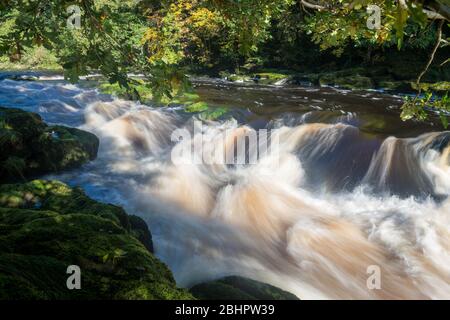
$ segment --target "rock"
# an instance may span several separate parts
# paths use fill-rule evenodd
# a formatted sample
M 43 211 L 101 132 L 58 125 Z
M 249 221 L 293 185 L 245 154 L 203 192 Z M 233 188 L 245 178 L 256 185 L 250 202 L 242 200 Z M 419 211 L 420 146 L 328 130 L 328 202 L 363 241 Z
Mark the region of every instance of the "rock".
M 15 81 L 35 81 L 39 80 L 39 77 L 31 75 L 11 75 L 8 79 Z
M 335 86 L 346 89 L 369 89 L 375 87 L 372 81 L 369 77 L 361 76 L 357 74 L 351 75 L 341 75 L 338 73 L 329 73 L 320 77 L 319 81 L 320 85 L 328 85 Z
M 193 299 L 186 290 L 177 288 L 171 272 L 164 264 L 154 257 L 147 247 L 151 235 L 143 221 L 136 217 L 130 217 L 119 207 L 94 201 L 85 195 L 81 189 L 70 187 L 60 182 L 36 180 L 25 184 L 0 185 L 0 299 Z M 81 270 L 81 290 L 68 290 L 66 286 L 68 276 L 66 272 L 68 265 L 78 265 Z M 144 239 L 143 244 L 138 238 Z
M 260 72 L 245 74 L 231 74 L 221 73 L 222 78 L 228 81 L 239 83 L 256 83 L 260 84 L 271 85 L 279 83 L 282 81 L 286 81 L 286 82 L 290 79 L 290 75 L 286 74 L 287 73 L 272 72 L 268 70 L 264 72 Z
M 139 217 L 133 215 L 129 215 L 131 216 L 128 216 L 131 230 L 137 239 L 146 247 L 148 251 L 154 253 L 153 245 L 152 236 L 145 221 Z
M 261 73 L 256 73 L 253 77 L 253 81 L 257 82 L 257 83 L 269 85 L 280 83 L 283 81 L 288 81 L 289 79 L 289 75 L 281 73 L 271 72 L 259 72 Z
M 319 81 L 320 75 L 318 74 L 298 74 L 296 75 L 295 75 L 291 78 L 290 83 L 294 85 L 307 86 L 315 86 L 320 85 Z
M 233 82 L 239 83 L 250 82 L 252 81 L 251 77 L 247 75 L 233 74 L 226 78 L 226 80 Z
M 190 291 L 195 298 L 202 300 L 299 300 L 296 296 L 271 285 L 245 278 L 236 276 L 232 276 L 224 278 L 215 281 L 199 284 L 191 288 Z
M 406 81 L 385 81 L 381 80 L 383 81 L 379 81 L 377 87 L 386 90 L 402 92 L 411 92 L 412 90 L 411 83 L 410 83 Z
M 392 61 L 389 63 L 387 63 L 388 67 L 388 71 L 392 76 L 394 80 L 406 81 L 410 81 L 416 79 L 418 75 L 419 75 L 423 68 L 423 63 L 418 64 L 417 58 L 413 57 L 409 57 L 403 56 L 397 61 Z
M 0 181 L 13 181 L 22 180 L 33 176 L 77 167 L 95 158 L 99 147 L 99 140 L 95 135 L 78 129 L 59 126 L 49 126 L 43 122 L 39 115 L 21 110 L 0 107 L 0 145 L 3 151 L 0 155 Z

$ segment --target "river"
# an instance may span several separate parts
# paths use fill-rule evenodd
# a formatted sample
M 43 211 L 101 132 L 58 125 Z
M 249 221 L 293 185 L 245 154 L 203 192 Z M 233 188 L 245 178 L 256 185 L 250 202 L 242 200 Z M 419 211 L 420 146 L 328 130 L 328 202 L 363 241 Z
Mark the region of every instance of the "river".
M 206 120 L 197 114 L 187 113 L 177 106 L 159 108 L 122 100 L 101 93 L 89 82 L 72 85 L 54 77 L 43 78 L 39 81 L 14 81 L 3 78 L 0 82 L 0 106 L 19 108 L 39 113 L 45 121 L 77 127 L 95 133 L 101 140 L 98 158 L 80 169 L 45 177 L 81 186 L 94 199 L 123 206 L 127 212 L 143 217 L 152 231 L 156 255 L 169 266 L 180 286 L 188 287 L 201 282 L 229 275 L 239 275 L 272 284 L 295 294 L 302 299 L 345 299 L 450 298 L 450 132 L 444 132 L 437 121 L 421 122 L 402 122 L 399 117 L 401 97 L 374 91 L 349 91 L 332 88 L 232 84 L 216 80 L 195 80 L 195 89 L 203 100 L 214 106 L 226 107 L 229 111 L 216 120 Z M 276 153 L 261 153 L 254 164 L 173 163 L 172 158 L 175 149 L 199 139 L 202 146 L 208 150 L 228 150 L 235 138 L 265 131 L 278 143 Z M 374 267 L 381 272 L 380 288 L 369 288 L 368 280 Z M 173 132 L 181 128 L 192 134 L 193 141 L 173 141 Z

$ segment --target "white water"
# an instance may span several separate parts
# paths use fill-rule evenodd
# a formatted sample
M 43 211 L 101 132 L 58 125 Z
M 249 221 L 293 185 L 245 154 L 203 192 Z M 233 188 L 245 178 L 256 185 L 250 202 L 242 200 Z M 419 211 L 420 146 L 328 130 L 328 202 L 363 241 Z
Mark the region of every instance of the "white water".
M 97 199 L 122 205 L 130 214 L 138 214 L 146 220 L 152 232 L 157 256 L 169 265 L 179 285 L 188 287 L 200 282 L 234 274 L 245 276 L 283 288 L 303 299 L 331 299 L 450 298 L 450 201 L 446 198 L 450 193 L 450 147 L 434 148 L 435 144 L 446 134 L 431 133 L 414 139 L 387 138 L 373 156 L 358 186 L 351 191 L 327 192 L 329 183 L 318 176 L 311 176 L 310 169 L 319 159 L 328 172 L 341 171 L 341 162 L 358 162 L 358 154 L 343 148 L 354 143 L 365 144 L 357 128 L 342 124 L 307 124 L 288 127 L 282 120 L 272 123 L 278 129 L 273 131 L 280 141 L 279 157 L 265 156 L 255 165 L 242 166 L 202 165 L 174 165 L 169 158 L 175 145 L 169 138 L 175 128 L 185 128 L 192 132 L 195 118 L 180 113 L 173 109 L 157 109 L 100 95 L 94 90 L 81 89 L 75 86 L 57 83 L 20 82 L 0 80 L 0 105 L 38 112 L 48 121 L 76 126 L 94 133 L 102 140 L 98 159 L 79 170 L 51 177 L 83 186 L 88 194 Z M 253 129 L 231 120 L 204 123 L 203 145 L 207 148 L 229 148 L 234 136 L 240 136 Z M 381 290 L 367 289 L 367 268 L 372 265 L 381 267 Z M 430 197 L 397 197 L 395 191 L 438 195 L 443 201 Z M 224 138 L 218 134 L 233 128 L 232 134 Z M 322 160 L 328 155 L 332 155 L 327 163 Z

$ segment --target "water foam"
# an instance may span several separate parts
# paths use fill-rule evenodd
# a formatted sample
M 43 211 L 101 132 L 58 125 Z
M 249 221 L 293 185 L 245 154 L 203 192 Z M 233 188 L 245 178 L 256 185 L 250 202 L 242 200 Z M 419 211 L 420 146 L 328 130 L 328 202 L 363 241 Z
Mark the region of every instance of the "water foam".
M 280 124 L 271 132 L 280 142 L 277 157 L 267 154 L 254 165 L 174 164 L 170 158 L 171 152 L 177 145 L 196 141 L 171 142 L 171 132 L 177 128 L 185 128 L 192 132 L 193 118 L 184 116 L 170 109 L 156 109 L 135 103 L 106 98 L 95 91 L 66 85 L 17 82 L 0 81 L 0 92 L 14 90 L 25 99 L 19 107 L 42 112 L 44 118 L 70 124 L 76 123 L 99 136 L 101 141 L 99 158 L 79 171 L 63 174 L 56 178 L 84 186 L 89 194 L 98 199 L 123 205 L 130 213 L 139 214 L 148 222 L 153 234 L 157 254 L 172 269 L 179 284 L 187 286 L 226 275 L 237 274 L 273 284 L 290 291 L 302 298 L 367 298 L 372 299 L 395 298 L 450 298 L 450 200 L 439 201 L 431 196 L 440 195 L 443 200 L 450 194 L 450 179 L 448 133 L 431 133 L 412 139 L 390 138 L 380 143 L 362 135 L 356 127 L 342 124 L 303 124 L 292 126 Z M 254 129 L 231 120 L 220 122 L 203 122 L 202 143 L 211 150 L 230 148 L 235 137 L 242 136 Z M 380 266 L 382 278 L 381 290 L 368 290 L 367 285 L 367 268 L 372 265 Z M 347 179 L 329 173 L 338 171 L 353 176 L 353 188 L 345 189 Z M 12 107 L 19 97 L 2 94 L 1 101 Z M 333 181 L 333 192 L 329 192 L 327 177 Z M 364 152 L 356 152 L 351 142 L 357 147 L 364 146 Z M 396 192 L 405 190 L 404 181 L 408 181 L 405 194 Z

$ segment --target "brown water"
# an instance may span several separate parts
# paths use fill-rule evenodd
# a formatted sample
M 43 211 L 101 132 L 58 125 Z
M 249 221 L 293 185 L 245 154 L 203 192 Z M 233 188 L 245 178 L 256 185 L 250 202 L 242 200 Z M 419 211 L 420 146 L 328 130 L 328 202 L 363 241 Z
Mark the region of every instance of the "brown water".
M 227 107 L 229 112 L 216 121 L 200 121 L 199 115 L 185 113 L 178 108 L 158 109 L 101 95 L 88 87 L 84 89 L 57 81 L 29 83 L 0 80 L 0 105 L 18 107 L 39 112 L 49 121 L 75 125 L 95 133 L 101 138 L 99 159 L 78 170 L 54 177 L 83 187 L 90 195 L 100 200 L 123 205 L 128 212 L 142 216 L 149 224 L 153 234 L 157 256 L 168 264 L 180 285 L 188 286 L 227 275 L 236 274 L 273 284 L 306 299 L 325 298 L 337 299 L 450 298 L 450 145 L 450 133 L 441 131 L 437 123 L 405 123 L 399 120 L 400 98 L 375 92 L 351 92 L 328 88 L 277 87 L 227 84 L 219 81 L 197 82 L 196 89 L 203 99 L 213 105 Z M 199 144 L 214 152 L 233 149 L 234 138 L 256 134 L 258 129 L 269 129 L 271 141 L 279 141 L 277 153 L 263 153 L 255 164 L 229 165 L 217 163 L 177 164 L 170 157 L 177 148 Z M 370 289 L 367 284 L 373 265 L 381 270 L 381 289 Z M 193 134 L 192 140 L 171 141 L 173 130 L 184 129 Z M 194 129 L 201 124 L 201 132 Z

